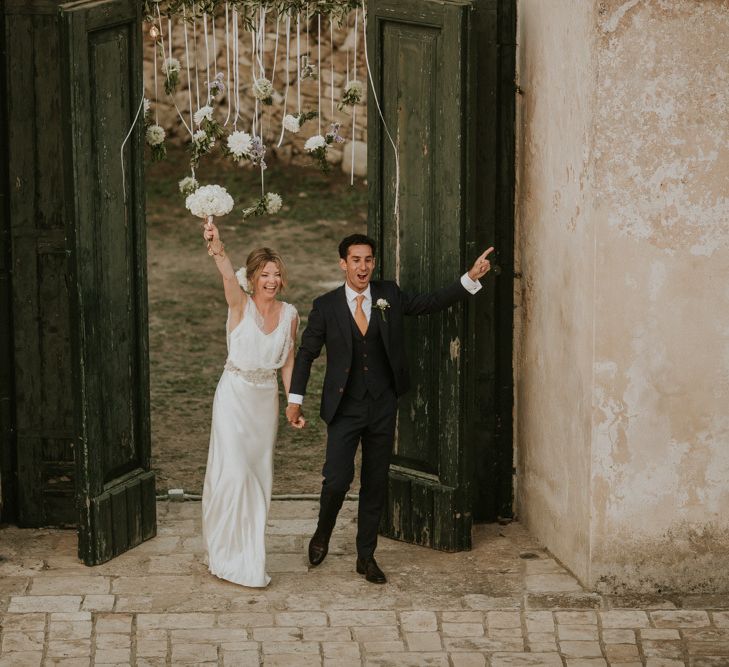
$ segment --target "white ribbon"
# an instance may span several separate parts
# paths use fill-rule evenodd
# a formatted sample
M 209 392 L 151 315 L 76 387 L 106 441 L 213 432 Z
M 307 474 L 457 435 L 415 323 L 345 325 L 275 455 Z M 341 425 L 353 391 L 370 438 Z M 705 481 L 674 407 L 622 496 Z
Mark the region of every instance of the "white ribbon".
M 290 14 L 287 14 L 286 19 L 286 58 L 285 77 L 286 83 L 285 88 L 283 108 L 282 119 L 282 124 L 281 131 L 277 147 L 280 147 L 282 144 L 285 130 L 283 120 L 286 116 L 287 106 L 287 101 L 289 90 L 289 82 L 290 76 L 289 72 L 290 56 Z
M 367 51 L 367 22 L 365 0 L 362 0 L 365 61 L 370 85 L 375 103 L 386 134 L 394 150 L 395 164 L 396 169 L 395 186 L 394 217 L 395 223 L 396 245 L 396 262 L 395 279 L 399 282 L 400 272 L 400 225 L 399 194 L 400 173 L 399 158 L 397 146 L 391 135 L 384 117 L 376 92 Z

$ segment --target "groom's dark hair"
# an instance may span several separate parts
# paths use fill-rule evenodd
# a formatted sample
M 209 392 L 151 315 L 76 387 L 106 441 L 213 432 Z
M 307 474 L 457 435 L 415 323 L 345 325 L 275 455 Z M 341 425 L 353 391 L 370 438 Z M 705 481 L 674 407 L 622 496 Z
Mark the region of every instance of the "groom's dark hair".
M 346 260 L 349 247 L 355 245 L 369 245 L 372 251 L 372 255 L 375 256 L 375 241 L 371 238 L 363 234 L 353 234 L 348 236 L 341 241 L 338 249 L 340 258 Z

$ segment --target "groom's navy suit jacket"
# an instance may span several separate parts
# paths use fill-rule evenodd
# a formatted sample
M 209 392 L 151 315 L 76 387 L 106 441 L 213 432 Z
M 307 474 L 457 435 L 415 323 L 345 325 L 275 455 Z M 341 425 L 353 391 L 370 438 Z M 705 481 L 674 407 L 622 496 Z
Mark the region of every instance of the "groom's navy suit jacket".
M 327 424 L 332 421 L 346 389 L 353 357 L 353 318 L 347 302 L 345 288 L 342 286 L 315 299 L 295 362 L 290 389 L 291 393 L 304 395 L 308 381 L 312 363 L 319 355 L 323 346 L 327 348 L 327 365 L 323 388 L 320 415 Z M 379 329 L 392 373 L 395 391 L 398 397 L 408 391 L 410 382 L 403 333 L 403 315 L 415 316 L 433 313 L 444 309 L 468 295 L 460 280 L 435 292 L 422 294 L 410 294 L 403 292 L 394 281 L 374 281 L 370 283 L 372 303 L 370 322 L 374 317 L 380 318 Z M 389 304 L 384 313 L 377 308 L 378 299 L 385 299 Z

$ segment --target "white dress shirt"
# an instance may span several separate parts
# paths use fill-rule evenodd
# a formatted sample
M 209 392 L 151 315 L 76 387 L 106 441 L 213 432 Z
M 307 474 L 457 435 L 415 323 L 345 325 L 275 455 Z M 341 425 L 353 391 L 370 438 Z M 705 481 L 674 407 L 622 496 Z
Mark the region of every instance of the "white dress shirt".
M 370 285 L 368 285 L 364 292 L 358 293 L 345 282 L 345 292 L 348 306 L 353 317 L 356 309 L 356 298 L 361 294 L 365 296 L 362 307 L 368 323 L 370 320 L 372 308 L 372 302 Z M 469 293 L 474 294 L 478 292 L 482 287 L 480 281 L 471 279 L 466 272 L 461 278 L 461 284 Z M 291 404 L 303 405 L 303 395 L 290 393 L 287 401 Z

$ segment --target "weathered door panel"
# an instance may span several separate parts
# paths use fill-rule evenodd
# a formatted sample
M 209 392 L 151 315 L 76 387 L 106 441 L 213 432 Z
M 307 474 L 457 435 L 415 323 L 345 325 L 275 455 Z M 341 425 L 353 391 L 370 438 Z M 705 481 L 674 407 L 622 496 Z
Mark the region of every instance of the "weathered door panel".
M 376 88 L 386 122 L 398 146 L 400 187 L 399 217 L 394 214 L 396 167 L 393 149 L 378 121 L 376 105 L 370 103 L 369 148 L 371 195 L 371 232 L 379 242 L 381 276 L 397 280 L 405 291 L 431 291 L 456 279 L 464 264 L 469 197 L 467 189 L 468 93 L 468 41 L 470 4 L 461 2 L 375 0 L 368 5 L 368 47 Z M 466 304 L 459 304 L 442 313 L 405 321 L 412 378 L 412 391 L 401 399 L 388 494 L 388 509 L 381 528 L 385 535 L 445 550 L 468 549 L 471 543 L 470 477 L 463 473 L 468 454 L 463 442 L 463 375 L 461 347 L 464 336 Z
M 155 535 L 155 479 L 150 469 L 150 442 L 145 235 L 143 179 L 143 125 L 138 123 L 124 149 L 125 174 L 120 159 L 121 144 L 135 118 L 142 93 L 140 4 L 132 0 L 107 0 L 69 3 L 62 6 L 64 29 L 64 115 L 67 121 L 66 193 L 73 279 L 74 363 L 74 387 L 76 394 L 76 428 L 80 557 L 88 564 L 100 563 Z

